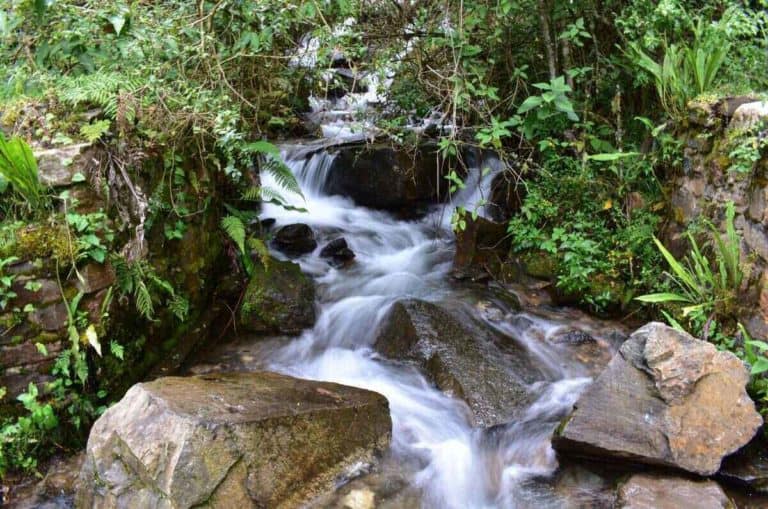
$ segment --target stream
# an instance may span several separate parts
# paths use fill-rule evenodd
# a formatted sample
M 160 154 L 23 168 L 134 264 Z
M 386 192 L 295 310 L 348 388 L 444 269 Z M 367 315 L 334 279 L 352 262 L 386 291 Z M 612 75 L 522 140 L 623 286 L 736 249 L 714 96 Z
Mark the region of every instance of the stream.
M 457 204 L 473 211 L 488 192 L 494 170 L 483 177 L 479 168 L 472 169 L 465 189 L 453 196 L 452 204 L 439 206 L 419 220 L 401 220 L 387 213 L 357 206 L 348 198 L 326 195 L 323 190 L 333 156 L 323 149 L 306 156 L 302 146 L 282 146 L 284 159 L 298 180 L 304 197 L 284 192 L 287 201 L 305 212 L 264 203 L 261 218 L 275 218 L 276 227 L 294 223 L 307 223 L 315 232 L 319 247 L 342 235 L 356 256 L 353 266 L 336 269 L 319 256 L 320 248 L 295 260 L 318 283 L 317 324 L 297 338 L 255 344 L 247 341 L 231 348 L 250 350 L 248 369 L 263 368 L 303 378 L 335 382 L 381 392 L 389 400 L 393 429 L 392 445 L 379 475 L 399 477 L 406 486 L 392 506 L 411 507 L 416 504 L 431 508 L 552 507 L 571 506 L 572 500 L 564 501 L 550 484 L 534 481 L 550 477 L 559 466 L 549 441 L 552 432 L 591 380 L 588 362 L 580 362 L 571 350 L 546 341 L 553 333 L 583 319 L 579 327 L 599 339 L 611 335 L 575 311 L 542 308 L 537 311 L 516 311 L 485 289 L 455 282 L 449 275 L 454 251 L 453 236 L 450 230 L 450 212 Z M 425 376 L 410 364 L 384 359 L 371 348 L 379 325 L 394 302 L 407 297 L 434 302 L 463 313 L 469 321 L 526 354 L 532 365 L 527 370 L 536 374 L 529 387 L 535 398 L 513 423 L 486 429 L 473 427 L 466 403 L 435 389 Z M 611 354 L 618 339 L 601 340 Z M 278 187 L 267 174 L 262 184 Z

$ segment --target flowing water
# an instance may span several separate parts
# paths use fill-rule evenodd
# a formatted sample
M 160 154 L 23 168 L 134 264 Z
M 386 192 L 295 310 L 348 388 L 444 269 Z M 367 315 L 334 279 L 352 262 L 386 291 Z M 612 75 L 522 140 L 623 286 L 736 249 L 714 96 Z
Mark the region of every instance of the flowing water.
M 456 286 L 449 275 L 454 249 L 449 218 L 452 206 L 461 205 L 472 211 L 486 193 L 494 173 L 483 176 L 476 167 L 467 180 L 467 188 L 453 198 L 451 207 L 439 207 L 420 220 L 403 221 L 387 213 L 364 208 L 341 196 L 328 196 L 323 190 L 333 156 L 323 149 L 305 158 L 292 147 L 284 147 L 284 158 L 299 181 L 304 197 L 288 195 L 288 202 L 307 211 L 303 212 L 265 203 L 261 218 L 275 218 L 277 227 L 298 222 L 309 224 L 315 232 L 320 246 L 342 235 L 356 255 L 353 266 L 335 269 L 319 257 L 319 249 L 296 260 L 318 282 L 318 317 L 315 327 L 268 354 L 266 368 L 303 378 L 336 382 L 377 391 L 389 400 L 394 433 L 388 460 L 404 474 L 423 507 L 460 508 L 511 507 L 559 507 L 568 505 L 550 489 L 543 490 L 530 480 L 548 477 L 558 466 L 549 442 L 552 431 L 590 381 L 588 366 L 573 359 L 573 355 L 545 339 L 568 323 L 568 315 L 543 317 L 533 313 L 520 313 L 497 304 L 491 318 L 483 313 L 476 294 Z M 539 375 L 530 387 L 536 398 L 514 423 L 485 430 L 472 427 L 466 404 L 435 389 L 420 372 L 407 364 L 380 358 L 372 348 L 377 327 L 394 301 L 404 298 L 416 298 L 461 307 L 473 315 L 480 326 L 511 340 L 527 351 Z M 264 185 L 275 185 L 266 175 Z

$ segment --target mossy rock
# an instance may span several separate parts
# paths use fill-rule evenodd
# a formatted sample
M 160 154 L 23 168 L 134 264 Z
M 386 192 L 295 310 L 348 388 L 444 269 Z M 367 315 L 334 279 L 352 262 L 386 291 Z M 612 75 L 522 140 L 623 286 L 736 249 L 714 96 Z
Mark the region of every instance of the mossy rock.
M 265 333 L 299 334 L 303 329 L 313 326 L 315 319 L 315 312 L 314 308 L 315 290 L 312 280 L 302 273 L 299 265 L 288 261 L 269 259 L 266 265 L 257 265 L 245 293 L 240 311 L 240 322 L 242 327 L 250 332 Z
M 557 272 L 558 266 L 557 258 L 553 255 L 542 251 L 536 252 L 526 252 L 521 258 L 527 274 L 535 278 L 545 280 L 552 280 Z
M 49 259 L 57 261 L 65 261 L 71 258 L 70 241 L 65 227 L 55 225 L 29 224 L 18 228 L 13 234 L 14 240 L 5 246 L 0 247 L 0 257 L 16 256 L 21 261 L 30 261 L 38 259 Z

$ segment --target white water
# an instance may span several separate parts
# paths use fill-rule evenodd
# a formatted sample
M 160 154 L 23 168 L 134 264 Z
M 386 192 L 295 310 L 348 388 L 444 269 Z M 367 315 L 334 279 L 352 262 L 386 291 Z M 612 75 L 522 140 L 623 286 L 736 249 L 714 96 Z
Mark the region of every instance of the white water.
M 559 501 L 539 498 L 532 506 L 525 491 L 524 480 L 552 473 L 558 465 L 548 440 L 554 427 L 589 381 L 580 369 L 563 367 L 554 350 L 549 350 L 540 341 L 529 338 L 526 331 L 512 331 L 507 324 L 494 325 L 497 332 L 514 334 L 541 364 L 549 379 L 536 383 L 533 388 L 538 397 L 518 422 L 494 429 L 493 433 L 473 428 L 467 420 L 467 405 L 438 391 L 415 369 L 380 358 L 371 349 L 376 327 L 393 302 L 406 296 L 435 301 L 452 298 L 453 292 L 447 279 L 453 253 L 452 236 L 446 229 L 451 214 L 441 209 L 418 221 L 401 221 L 386 213 L 365 209 L 342 197 L 325 195 L 322 190 L 331 158 L 324 150 L 306 159 L 292 159 L 290 153 L 284 153 L 286 161 L 298 179 L 305 197 L 288 196 L 288 201 L 308 212 L 291 211 L 266 203 L 261 217 L 274 217 L 278 226 L 298 222 L 307 223 L 315 230 L 320 248 L 298 259 L 304 271 L 315 277 L 319 287 L 318 308 L 319 314 L 316 326 L 271 356 L 269 368 L 303 378 L 331 381 L 373 390 L 384 395 L 389 401 L 393 426 L 392 457 L 404 465 L 414 465 L 410 483 L 420 491 L 423 508 L 560 507 Z M 355 265 L 337 270 L 318 257 L 319 250 L 327 241 L 343 235 L 356 255 Z M 469 186 L 453 198 L 453 205 L 465 205 L 470 211 L 486 195 L 493 172 L 483 177 L 477 169 L 467 180 Z M 531 322 L 545 330 L 553 324 Z M 264 184 L 277 187 L 264 175 Z

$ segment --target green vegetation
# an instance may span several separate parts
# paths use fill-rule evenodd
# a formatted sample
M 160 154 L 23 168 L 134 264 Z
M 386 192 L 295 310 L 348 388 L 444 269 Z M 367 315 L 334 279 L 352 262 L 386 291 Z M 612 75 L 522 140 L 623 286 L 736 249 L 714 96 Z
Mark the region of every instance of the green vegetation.
M 52 369 L 54 381 L 46 387 L 30 385 L 9 414 L 0 427 L 0 472 L 35 469 L 38 458 L 82 441 L 92 420 L 119 394 L 105 389 L 124 373 L 137 373 L 163 356 L 172 357 L 176 339 L 204 312 L 201 270 L 223 251 L 244 280 L 268 265 L 269 257 L 255 210 L 260 201 L 288 206 L 284 195 L 301 191 L 271 140 L 317 134 L 303 123 L 311 93 L 321 98 L 360 84 L 323 79 L 341 55 L 353 71 L 390 83 L 387 103 L 371 114 L 393 144 L 417 145 L 423 135 L 408 127 L 414 118 L 440 118 L 442 124 L 426 130 L 445 155 L 461 161 L 466 149 L 493 150 L 507 166 L 506 180 L 520 188 L 520 211 L 507 217 L 512 259 L 523 261 L 530 273 L 553 281 L 558 297 L 596 312 L 650 318 L 663 311 L 670 321 L 741 355 L 753 365 L 753 394 L 767 398 L 765 343 L 749 337 L 734 315 L 736 294 L 744 284 L 733 207 L 728 208 L 724 240 L 708 225 L 706 242 L 692 230 L 688 260 L 679 260 L 657 240 L 669 217 L 667 178 L 682 170 L 690 101 L 713 105 L 722 97 L 768 91 L 768 3 L 718 0 L 572 0 L 484 0 L 399 2 L 351 0 L 134 1 L 118 0 L 0 0 L 0 316 L 7 323 L 25 320 L 34 309 L 14 305 L 16 276 L 7 267 L 25 261 L 58 281 L 67 312 L 65 344 Z M 59 148 L 77 143 L 91 144 L 99 153 L 89 155 L 94 167 L 73 177 L 74 183 L 97 194 L 92 204 L 81 194 L 44 188 L 32 150 Z M 750 176 L 766 156 L 765 126 L 761 125 L 730 136 L 727 163 L 733 175 Z M 89 263 L 113 268 L 115 279 L 97 310 L 86 308 L 83 294 L 72 286 Z M 465 167 L 447 174 L 450 194 L 464 188 Z M 453 214 L 453 227 L 461 230 L 478 211 L 460 209 Z M 135 320 L 117 331 L 111 314 L 120 306 Z M 151 350 L 152 335 L 165 335 L 161 354 Z M 257 173 L 270 174 L 279 189 L 262 186 Z M 301 55 L 306 46 L 318 47 L 315 55 Z

